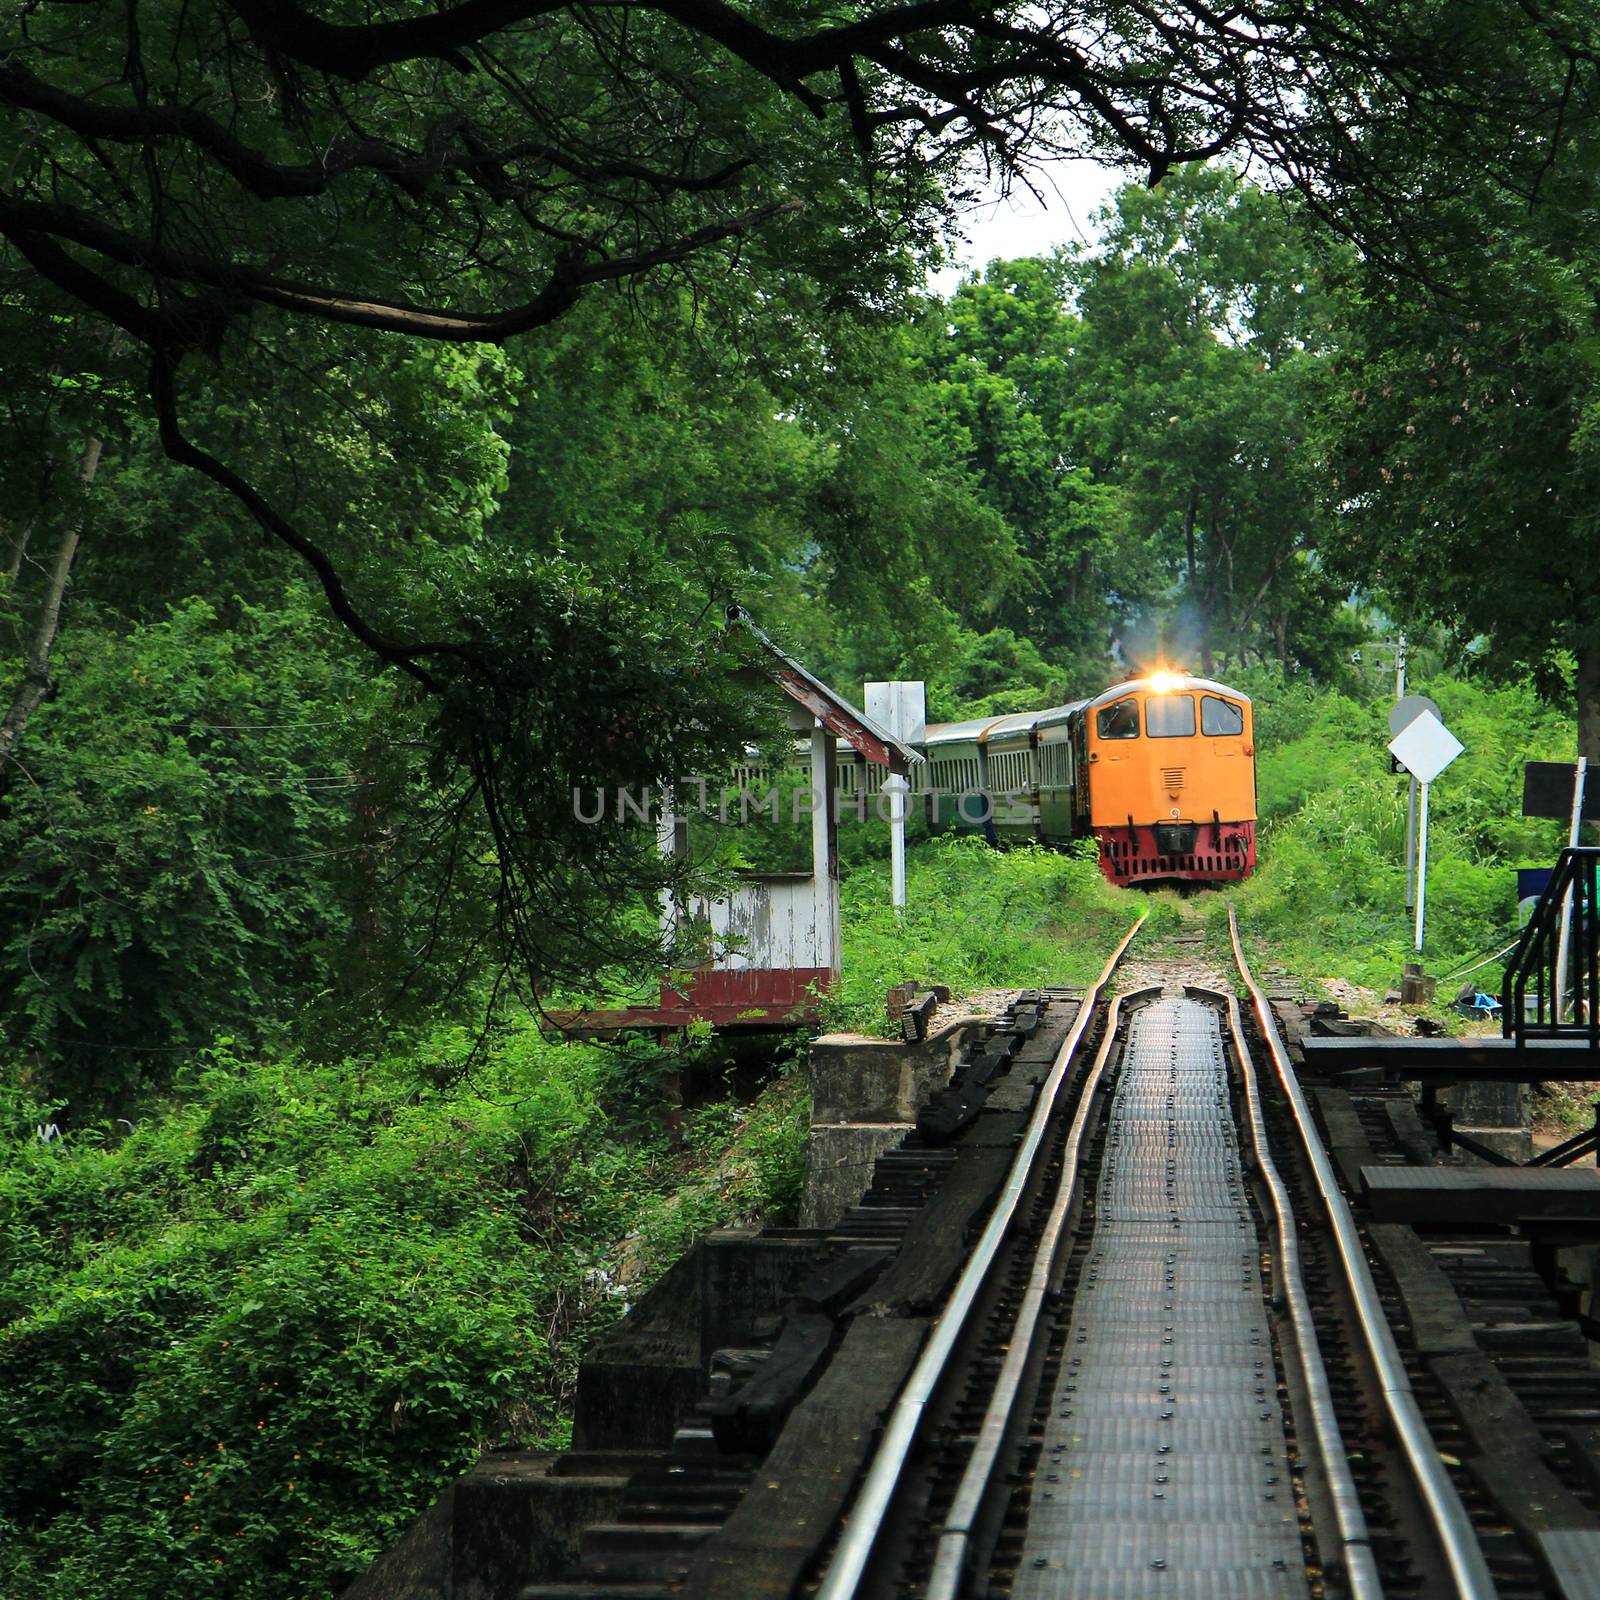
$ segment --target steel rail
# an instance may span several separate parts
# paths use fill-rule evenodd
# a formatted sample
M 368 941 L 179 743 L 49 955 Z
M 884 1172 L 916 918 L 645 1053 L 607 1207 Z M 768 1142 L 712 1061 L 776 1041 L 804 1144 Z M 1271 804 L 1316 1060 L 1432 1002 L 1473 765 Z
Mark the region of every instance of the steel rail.
M 1254 979 L 1243 952 L 1234 906 L 1228 905 L 1230 934 L 1238 970 L 1251 994 L 1260 1029 L 1291 1110 L 1332 1228 L 1339 1262 L 1348 1283 L 1359 1327 L 1377 1376 L 1384 1404 L 1409 1472 L 1428 1511 L 1459 1600 L 1494 1600 L 1497 1591 L 1468 1515 L 1444 1467 L 1418 1405 L 1381 1303 L 1350 1207 L 1341 1190 L 1265 995 Z
M 851 1600 L 856 1595 L 929 1404 L 940 1383 L 1020 1203 L 1069 1068 L 1113 972 L 1147 917 L 1143 913 L 1113 952 L 1091 989 L 1085 994 L 1077 1016 L 1040 1091 L 1029 1125 L 989 1218 L 928 1341 L 896 1401 L 874 1459 L 848 1517 L 816 1595 L 816 1600 Z
M 1237 996 L 1200 989 L 1189 990 L 1225 1005 L 1245 1093 L 1247 1113 L 1257 1166 L 1271 1198 L 1278 1243 L 1278 1264 L 1305 1391 L 1309 1420 L 1333 1509 L 1347 1588 L 1354 1600 L 1382 1600 L 1383 1588 L 1366 1521 L 1340 1429 L 1302 1271 L 1297 1231 L 1289 1194 L 1271 1154 L 1253 1060 L 1243 1035 L 1242 1014 Z M 1332 1552 L 1322 1551 L 1325 1562 Z
M 941 1530 L 926 1592 L 927 1600 L 956 1600 L 964 1574 L 974 1528 L 983 1508 L 1010 1427 L 1027 1365 L 1032 1357 L 1039 1319 L 1048 1295 L 1058 1247 L 1069 1214 L 1081 1191 L 1080 1157 L 1097 1096 L 1112 1052 L 1123 1004 L 1160 991 L 1159 987 L 1115 997 L 1107 1016 L 1104 1037 L 1083 1086 L 1064 1150 L 1062 1171 L 1055 1198 L 1032 1264 L 1028 1284 L 1009 1337 L 1007 1353 L 962 1477 Z

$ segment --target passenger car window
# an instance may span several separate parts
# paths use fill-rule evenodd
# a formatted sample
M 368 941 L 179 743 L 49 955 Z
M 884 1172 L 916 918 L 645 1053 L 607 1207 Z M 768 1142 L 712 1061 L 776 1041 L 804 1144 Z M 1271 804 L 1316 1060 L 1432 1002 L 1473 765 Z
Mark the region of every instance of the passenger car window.
M 1201 701 L 1201 720 L 1203 733 L 1207 736 L 1226 736 L 1242 734 L 1243 729 L 1243 714 L 1241 706 L 1207 694 Z
M 1103 740 L 1138 738 L 1139 730 L 1137 702 L 1129 697 L 1098 710 L 1096 721 L 1097 736 Z
M 1152 696 L 1146 702 L 1146 733 L 1151 738 L 1192 736 L 1195 732 L 1195 710 L 1193 697 L 1189 695 L 1173 696 Z

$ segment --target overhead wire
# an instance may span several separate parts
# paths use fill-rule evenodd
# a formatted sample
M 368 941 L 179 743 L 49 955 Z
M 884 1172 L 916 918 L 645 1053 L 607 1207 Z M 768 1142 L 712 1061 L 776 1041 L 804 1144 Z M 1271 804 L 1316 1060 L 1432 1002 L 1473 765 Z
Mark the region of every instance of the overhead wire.
M 1472 965 L 1461 969 L 1438 981 L 1448 983 L 1488 966 L 1501 959 L 1515 949 L 1523 937 L 1519 931 L 1519 936 L 1494 954 Z

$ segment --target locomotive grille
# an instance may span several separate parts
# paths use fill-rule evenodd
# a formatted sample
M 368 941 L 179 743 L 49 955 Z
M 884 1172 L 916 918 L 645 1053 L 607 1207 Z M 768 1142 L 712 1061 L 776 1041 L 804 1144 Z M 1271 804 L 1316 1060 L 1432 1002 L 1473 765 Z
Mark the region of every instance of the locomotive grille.
M 1187 769 L 1177 768 L 1162 768 L 1161 772 L 1165 788 L 1169 791 L 1175 792 L 1182 790 Z

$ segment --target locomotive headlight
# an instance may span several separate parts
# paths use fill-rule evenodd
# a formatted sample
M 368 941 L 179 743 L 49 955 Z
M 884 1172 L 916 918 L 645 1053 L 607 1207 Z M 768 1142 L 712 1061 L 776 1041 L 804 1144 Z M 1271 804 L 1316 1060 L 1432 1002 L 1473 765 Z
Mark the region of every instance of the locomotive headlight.
M 1171 674 L 1159 670 L 1151 676 L 1151 691 L 1156 694 L 1166 694 L 1174 691 L 1177 686 L 1177 679 Z

